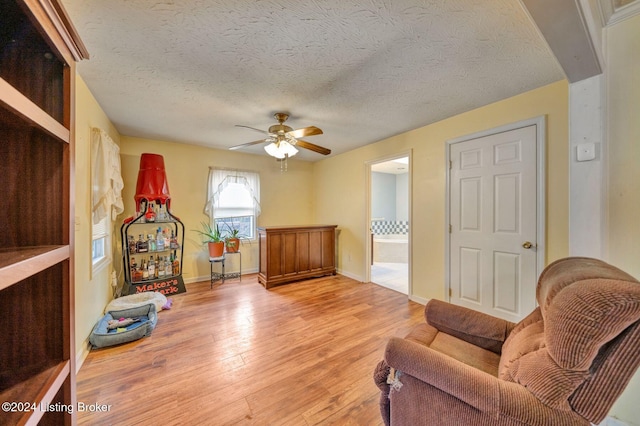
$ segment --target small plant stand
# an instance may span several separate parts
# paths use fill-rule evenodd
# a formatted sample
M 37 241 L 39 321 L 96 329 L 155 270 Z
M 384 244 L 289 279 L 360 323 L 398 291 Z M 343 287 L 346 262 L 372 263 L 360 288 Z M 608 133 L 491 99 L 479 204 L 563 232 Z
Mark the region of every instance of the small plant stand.
M 241 280 L 242 257 L 240 251 L 235 252 L 225 252 L 222 256 L 213 258 L 209 257 L 211 278 L 210 287 L 213 288 L 213 284 L 218 281 L 222 281 L 223 284 L 226 279 L 237 278 Z M 238 265 L 239 265 L 238 271 L 230 272 L 225 272 L 225 263 L 227 256 L 234 256 L 238 254 L 239 261 Z M 221 272 L 214 271 L 214 263 L 221 263 Z

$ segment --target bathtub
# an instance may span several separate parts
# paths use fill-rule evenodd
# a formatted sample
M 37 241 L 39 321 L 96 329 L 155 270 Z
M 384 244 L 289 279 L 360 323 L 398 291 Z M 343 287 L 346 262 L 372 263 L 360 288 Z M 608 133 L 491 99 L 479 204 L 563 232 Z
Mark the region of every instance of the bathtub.
M 373 262 L 398 263 L 408 263 L 408 234 L 383 234 L 381 235 L 373 235 Z

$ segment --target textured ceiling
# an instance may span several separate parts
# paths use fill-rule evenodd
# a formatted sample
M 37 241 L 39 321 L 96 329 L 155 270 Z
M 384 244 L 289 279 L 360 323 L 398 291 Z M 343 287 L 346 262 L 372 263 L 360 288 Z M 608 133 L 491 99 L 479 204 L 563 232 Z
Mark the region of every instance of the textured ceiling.
M 287 124 L 294 128 L 316 125 L 325 133 L 305 139 L 331 149 L 334 155 L 563 79 L 564 73 L 519 0 L 211 0 L 62 0 L 92 58 L 79 64 L 78 71 L 121 135 L 204 145 L 223 149 L 262 138 L 259 132 L 233 126 L 237 124 L 266 129 L 274 123 L 273 112 L 283 111 L 292 113 Z M 314 161 L 325 157 L 302 149 L 297 158 Z M 264 153 L 260 144 L 244 152 Z

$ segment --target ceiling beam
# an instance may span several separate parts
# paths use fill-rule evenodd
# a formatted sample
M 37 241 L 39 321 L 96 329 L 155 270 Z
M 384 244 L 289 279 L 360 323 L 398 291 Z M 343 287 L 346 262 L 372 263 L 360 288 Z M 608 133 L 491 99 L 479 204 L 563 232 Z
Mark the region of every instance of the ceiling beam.
M 600 61 L 585 18 L 585 14 L 578 0 L 521 0 L 527 11 L 547 42 L 564 71 L 566 76 L 570 83 L 575 83 L 602 73 L 603 68 Z

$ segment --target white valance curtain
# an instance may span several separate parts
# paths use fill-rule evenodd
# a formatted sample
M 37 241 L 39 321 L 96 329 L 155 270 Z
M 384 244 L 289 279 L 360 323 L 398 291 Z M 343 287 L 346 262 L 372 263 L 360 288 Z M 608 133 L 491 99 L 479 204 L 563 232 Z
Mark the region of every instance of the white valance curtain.
M 121 165 L 118 145 L 116 144 L 106 132 L 98 128 L 92 128 L 91 133 L 91 156 L 92 178 L 92 218 L 94 224 L 97 224 L 109 214 L 111 222 L 115 220 L 116 216 L 124 210 L 123 200 L 121 194 L 122 190 L 124 186 L 121 174 Z
M 255 172 L 243 171 L 219 168 L 210 168 L 209 172 L 208 181 L 207 201 L 205 206 L 204 211 L 212 220 L 215 216 L 215 210 L 219 205 L 219 200 L 221 192 L 231 183 L 235 183 L 242 184 L 249 192 L 253 201 L 254 216 L 259 216 L 261 211 L 260 202 L 260 185 L 259 174 Z

